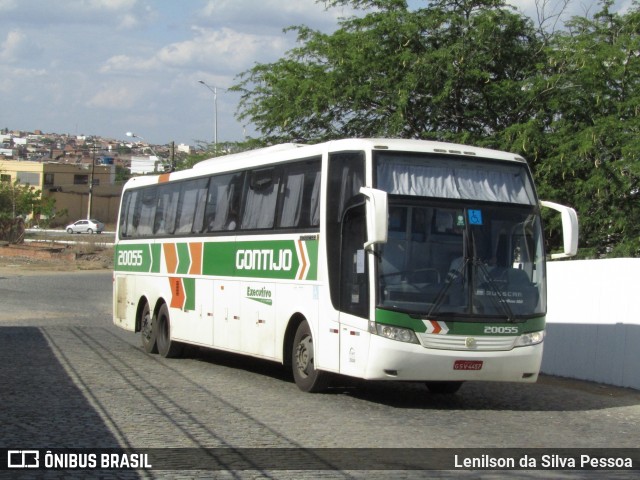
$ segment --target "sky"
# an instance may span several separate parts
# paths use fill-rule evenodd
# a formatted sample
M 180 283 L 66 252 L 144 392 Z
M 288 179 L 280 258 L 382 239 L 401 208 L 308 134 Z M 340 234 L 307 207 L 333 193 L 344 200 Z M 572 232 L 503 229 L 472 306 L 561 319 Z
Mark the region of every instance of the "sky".
M 154 144 L 181 143 L 194 145 L 213 141 L 217 117 L 217 141 L 238 141 L 248 136 L 259 136 L 251 124 L 244 125 L 235 118 L 239 96 L 225 89 L 237 82 L 237 75 L 258 63 L 273 63 L 295 46 L 295 32 L 282 32 L 287 26 L 304 25 L 327 32 L 333 31 L 341 18 L 355 13 L 346 7 L 325 9 L 324 3 L 309 0 L 0 0 L 0 128 L 77 135 L 94 135 L 127 141 L 126 131 Z M 572 0 L 566 15 L 592 13 L 598 10 L 598 0 Z M 526 14 L 535 15 L 535 0 L 508 0 Z M 616 8 L 623 12 L 632 0 L 616 0 Z M 550 12 L 563 0 L 546 0 Z M 411 0 L 410 5 L 423 6 L 423 1 Z

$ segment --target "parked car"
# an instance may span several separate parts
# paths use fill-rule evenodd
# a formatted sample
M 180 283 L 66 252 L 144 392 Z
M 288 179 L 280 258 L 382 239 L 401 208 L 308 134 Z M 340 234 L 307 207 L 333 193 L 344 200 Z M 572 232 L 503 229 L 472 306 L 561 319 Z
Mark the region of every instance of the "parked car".
M 79 220 L 72 224 L 66 226 L 66 230 L 68 234 L 79 233 L 90 233 L 88 234 L 96 233 L 100 234 L 104 229 L 104 224 L 96 219 L 82 219 L 84 220 Z

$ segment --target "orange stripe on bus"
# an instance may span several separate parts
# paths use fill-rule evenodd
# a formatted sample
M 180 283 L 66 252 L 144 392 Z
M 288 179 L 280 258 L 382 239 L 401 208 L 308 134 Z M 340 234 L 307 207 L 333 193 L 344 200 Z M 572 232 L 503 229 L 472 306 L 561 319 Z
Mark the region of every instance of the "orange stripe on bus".
M 170 306 L 172 308 L 182 308 L 185 302 L 185 292 L 182 283 L 182 279 L 177 277 L 169 277 L 170 288 L 172 296 Z
M 191 263 L 189 273 L 191 275 L 200 275 L 202 268 L 202 257 L 203 243 L 189 243 L 189 247 L 191 258 Z
M 304 248 L 303 244 L 301 240 L 298 240 L 298 247 L 300 254 L 302 266 L 298 280 L 301 280 L 305 278 L 307 272 L 306 271 L 308 266 Z
M 159 175 L 158 183 L 165 183 L 169 181 L 170 177 L 170 173 L 167 173 Z
M 165 243 L 163 246 L 164 255 L 167 269 L 167 272 L 171 274 L 175 273 L 177 268 L 178 260 L 175 244 L 169 243 Z

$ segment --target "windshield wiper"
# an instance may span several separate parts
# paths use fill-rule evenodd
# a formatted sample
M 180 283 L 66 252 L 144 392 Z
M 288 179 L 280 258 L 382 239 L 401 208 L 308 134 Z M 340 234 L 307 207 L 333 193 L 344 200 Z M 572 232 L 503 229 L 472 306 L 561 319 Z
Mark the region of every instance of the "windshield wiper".
M 460 266 L 457 270 L 452 270 L 448 273 L 446 282 L 444 287 L 439 291 L 435 301 L 433 305 L 427 314 L 427 317 L 431 317 L 437 314 L 438 311 L 444 302 L 446 296 L 450 289 L 453 285 L 455 280 L 461 276 L 463 276 L 462 272 L 466 269 L 468 264 L 471 262 L 471 258 L 465 257 Z
M 488 284 L 491 288 L 495 294 L 495 297 L 492 295 L 489 296 L 502 308 L 503 312 L 507 318 L 507 321 L 512 323 L 515 322 L 515 317 L 512 310 L 509 305 L 506 299 L 502 294 L 498 286 L 495 282 L 492 275 L 491 275 L 486 266 L 480 259 L 473 259 L 473 265 L 479 267 L 480 271 L 484 276 Z

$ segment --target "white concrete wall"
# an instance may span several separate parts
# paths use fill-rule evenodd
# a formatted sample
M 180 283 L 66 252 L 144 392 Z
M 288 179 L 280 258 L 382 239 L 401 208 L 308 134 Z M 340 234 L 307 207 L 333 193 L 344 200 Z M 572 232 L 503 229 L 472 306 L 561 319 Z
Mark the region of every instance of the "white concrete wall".
M 544 373 L 632 388 L 640 389 L 640 258 L 635 259 L 620 259 L 548 262 L 548 301 L 547 332 L 542 367 Z

